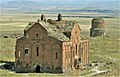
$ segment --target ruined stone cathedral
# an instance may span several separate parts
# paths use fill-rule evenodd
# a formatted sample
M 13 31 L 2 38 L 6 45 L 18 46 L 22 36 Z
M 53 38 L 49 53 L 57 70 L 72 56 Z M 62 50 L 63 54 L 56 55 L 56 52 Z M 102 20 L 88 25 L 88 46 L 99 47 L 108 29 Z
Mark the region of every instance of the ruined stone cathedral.
M 41 16 L 41 20 L 37 20 L 39 21 L 29 23 L 24 30 L 24 36 L 18 39 L 17 39 L 16 43 L 15 60 L 15 68 L 16 72 L 63 72 L 69 68 L 74 68 L 76 69 L 80 67 L 80 65 L 84 65 L 88 63 L 89 59 L 89 49 L 88 51 L 89 41 L 86 39 L 82 39 L 80 34 L 81 32 L 80 25 L 76 22 L 62 20 L 62 17 L 59 13 L 58 18 L 58 20 L 52 20 L 50 19 L 46 20 L 44 15 Z

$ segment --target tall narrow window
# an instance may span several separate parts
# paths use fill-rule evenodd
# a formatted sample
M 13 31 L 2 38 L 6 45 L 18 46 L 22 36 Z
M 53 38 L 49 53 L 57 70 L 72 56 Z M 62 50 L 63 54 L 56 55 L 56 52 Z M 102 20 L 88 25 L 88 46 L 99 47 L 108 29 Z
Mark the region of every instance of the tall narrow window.
M 64 46 L 65 50 L 66 52 L 66 46 Z
M 58 53 L 56 51 L 56 59 L 58 59 Z
M 76 46 L 76 56 L 77 54 L 77 44 Z
M 37 56 L 39 56 L 39 47 L 36 48 L 37 52 Z
M 20 55 L 20 50 L 18 53 L 18 57 L 20 58 L 21 54 Z

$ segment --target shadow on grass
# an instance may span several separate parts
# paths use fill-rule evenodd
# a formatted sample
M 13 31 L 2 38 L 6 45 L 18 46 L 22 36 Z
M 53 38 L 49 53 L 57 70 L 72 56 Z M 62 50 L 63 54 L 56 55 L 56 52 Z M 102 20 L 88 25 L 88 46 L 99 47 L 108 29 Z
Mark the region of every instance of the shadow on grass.
M 4 70 L 15 71 L 14 67 L 14 63 L 16 63 L 11 61 L 6 61 L 0 60 L 0 69 Z

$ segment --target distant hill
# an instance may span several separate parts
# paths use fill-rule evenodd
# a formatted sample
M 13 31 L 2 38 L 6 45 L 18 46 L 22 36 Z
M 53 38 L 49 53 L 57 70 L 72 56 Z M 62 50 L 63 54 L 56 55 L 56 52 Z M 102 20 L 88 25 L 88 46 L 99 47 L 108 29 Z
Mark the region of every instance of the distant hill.
M 29 1 L 24 1 L 14 0 L 16 1 L 11 1 L 4 3 L 1 4 L 2 11 L 3 10 L 15 10 L 19 11 L 17 10 L 22 11 L 35 11 L 42 10 L 46 10 L 50 11 L 48 10 L 59 11 L 64 11 L 62 12 L 66 11 L 73 12 L 71 11 L 82 12 L 80 11 L 85 12 L 96 12 L 111 13 L 118 12 L 119 8 L 119 3 L 118 1 L 120 0 L 108 1 L 82 1 L 76 0 L 74 1 L 72 0 L 68 2 L 67 0 L 65 1 L 56 0 L 52 1 L 53 0 L 49 1 L 44 0 L 40 1 L 42 0 L 38 1 L 34 0 L 31 1 L 27 0 Z

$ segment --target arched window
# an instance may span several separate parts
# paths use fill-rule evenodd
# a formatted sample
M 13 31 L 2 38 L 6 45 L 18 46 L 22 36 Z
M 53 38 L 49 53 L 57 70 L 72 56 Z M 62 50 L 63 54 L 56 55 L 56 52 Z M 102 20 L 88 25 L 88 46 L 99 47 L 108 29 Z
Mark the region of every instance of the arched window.
M 28 49 L 27 47 L 24 51 L 25 55 L 28 56 Z

